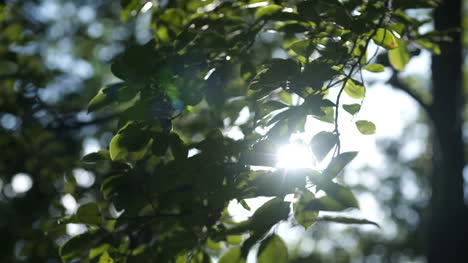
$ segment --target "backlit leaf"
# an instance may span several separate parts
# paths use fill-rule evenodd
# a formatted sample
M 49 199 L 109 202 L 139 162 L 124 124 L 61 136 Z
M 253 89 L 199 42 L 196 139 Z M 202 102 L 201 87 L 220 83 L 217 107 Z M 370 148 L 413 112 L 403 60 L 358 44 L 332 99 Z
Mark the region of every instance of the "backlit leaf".
M 386 49 L 393 49 L 398 47 L 397 38 L 390 30 L 379 28 L 373 37 L 374 43 Z
M 364 97 L 365 97 L 366 90 L 364 86 L 357 84 L 353 81 L 354 80 L 349 79 L 346 84 L 344 90 L 349 97 L 356 99 L 360 99 Z
M 293 207 L 294 213 L 294 217 L 298 223 L 304 227 L 306 229 L 307 229 L 315 222 L 318 215 L 318 210 L 315 210 L 307 209 L 307 204 L 313 200 L 315 199 L 315 197 L 313 193 L 307 190 L 305 191 L 304 191 L 300 194 L 298 202 L 294 203 Z
M 273 262 L 278 263 L 288 263 L 288 253 L 287 248 L 283 241 L 279 236 L 275 235 L 271 235 L 261 242 L 258 254 L 258 263 L 269 263 Z
M 262 7 L 258 8 L 255 14 L 255 18 L 258 20 L 259 19 L 269 19 L 267 18 L 279 12 L 283 9 L 282 8 L 281 6 L 272 4 L 273 5 L 269 5 Z
M 314 136 L 311 141 L 310 144 L 313 152 L 315 156 L 318 161 L 322 161 L 330 151 L 338 142 L 338 137 L 336 134 L 329 132 L 322 131 Z
M 245 263 L 245 259 L 242 258 L 241 253 L 241 247 L 234 247 L 229 250 L 219 259 L 218 263 Z
M 398 48 L 393 49 L 388 52 L 388 55 L 389 61 L 393 68 L 394 68 L 399 71 L 403 71 L 405 67 L 408 63 L 410 60 L 410 55 L 406 44 L 404 40 L 398 39 L 397 40 L 398 44 Z
M 364 135 L 370 135 L 375 134 L 376 130 L 376 128 L 375 124 L 369 121 L 363 120 L 359 120 L 361 121 L 356 121 L 356 126 L 360 132 Z
M 371 64 L 364 66 L 363 69 L 368 71 L 377 73 L 378 72 L 384 72 L 385 69 L 383 65 L 379 64 Z M 391 52 L 394 50 L 389 51 Z M 397 49 L 399 49 L 398 47 Z

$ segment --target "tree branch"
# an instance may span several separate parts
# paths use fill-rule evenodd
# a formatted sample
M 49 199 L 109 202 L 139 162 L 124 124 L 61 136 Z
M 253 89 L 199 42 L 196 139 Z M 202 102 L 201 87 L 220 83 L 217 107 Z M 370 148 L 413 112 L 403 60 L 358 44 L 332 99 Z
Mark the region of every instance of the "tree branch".
M 430 118 L 432 115 L 432 109 L 431 105 L 428 104 L 423 101 L 422 98 L 404 84 L 400 79 L 397 71 L 393 69 L 392 77 L 386 82 L 391 85 L 395 88 L 400 90 L 404 92 L 418 103 L 420 106 L 428 115 Z

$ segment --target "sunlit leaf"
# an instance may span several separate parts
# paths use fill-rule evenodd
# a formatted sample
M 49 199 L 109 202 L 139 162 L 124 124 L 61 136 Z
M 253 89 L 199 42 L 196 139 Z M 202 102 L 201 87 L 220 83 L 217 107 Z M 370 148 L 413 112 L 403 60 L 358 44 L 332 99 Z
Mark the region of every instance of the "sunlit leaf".
M 294 213 L 294 217 L 298 223 L 304 227 L 306 229 L 307 229 L 315 222 L 318 215 L 318 210 L 315 210 L 307 209 L 307 204 L 313 200 L 315 199 L 315 197 L 313 193 L 307 190 L 302 192 L 301 191 L 298 202 L 294 203 L 293 208 Z
M 278 263 L 288 263 L 288 251 L 286 246 L 283 241 L 279 236 L 275 235 L 271 235 L 261 242 L 258 254 L 258 263 L 269 263 L 273 262 Z
M 376 128 L 375 124 L 369 121 L 363 120 L 359 120 L 361 121 L 356 121 L 356 126 L 360 132 L 364 135 L 370 135 L 375 134 L 376 130 Z
M 244 258 L 242 258 L 241 253 L 241 247 L 236 247 L 232 248 L 225 253 L 223 255 L 219 260 L 218 263 L 244 263 L 246 262 Z
M 371 64 L 364 66 L 363 69 L 368 71 L 377 73 L 378 72 L 384 72 L 385 69 L 383 65 L 379 64 Z M 394 50 L 389 51 L 391 52 Z M 399 49 L 398 47 L 397 49 Z
M 410 60 L 410 54 L 407 48 L 405 41 L 401 39 L 397 39 L 398 44 L 398 48 L 393 49 L 388 52 L 388 56 L 390 63 L 392 67 L 399 71 L 403 71 L 405 67 L 408 63 Z
M 279 94 L 279 98 L 282 99 L 280 100 L 289 105 L 291 105 L 293 103 L 291 94 L 290 93 L 285 91 L 281 91 Z
M 397 38 L 390 30 L 379 28 L 373 37 L 374 42 L 378 45 L 385 48 L 386 49 L 393 49 L 398 47 Z
M 241 235 L 229 235 L 226 237 L 226 241 L 228 244 L 235 245 L 240 245 L 238 244 L 242 243 L 243 239 Z
M 98 263 L 113 263 L 114 261 L 112 257 L 111 257 L 107 251 L 105 252 L 100 256 L 99 261 Z
M 365 87 L 361 85 L 355 83 L 353 80 L 349 79 L 346 84 L 344 90 L 349 97 L 356 99 L 360 99 L 364 97 L 365 97 L 366 91 Z
M 255 14 L 255 17 L 257 20 L 262 19 L 269 19 L 267 18 L 279 12 L 282 10 L 282 6 L 272 4 L 262 7 L 258 8 Z

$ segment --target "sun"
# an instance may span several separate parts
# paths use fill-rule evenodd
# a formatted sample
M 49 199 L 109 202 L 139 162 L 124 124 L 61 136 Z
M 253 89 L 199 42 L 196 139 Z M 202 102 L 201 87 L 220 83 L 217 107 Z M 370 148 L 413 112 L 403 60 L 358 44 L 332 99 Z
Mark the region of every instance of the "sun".
M 276 165 L 279 168 L 315 168 L 315 162 L 310 148 L 306 144 L 296 143 L 290 143 L 279 148 L 277 155 L 277 159 L 278 161 Z

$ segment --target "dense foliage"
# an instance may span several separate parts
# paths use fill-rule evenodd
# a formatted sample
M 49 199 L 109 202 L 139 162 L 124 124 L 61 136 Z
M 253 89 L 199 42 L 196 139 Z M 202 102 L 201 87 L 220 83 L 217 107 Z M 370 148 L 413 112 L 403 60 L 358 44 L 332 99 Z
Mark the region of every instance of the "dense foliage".
M 376 224 L 361 218 L 319 216 L 320 211 L 339 211 L 360 207 L 351 190 L 334 180 L 358 152 L 341 152 L 339 119 L 341 114 L 357 114 L 367 91 L 361 71 L 382 72 L 387 65 L 400 72 L 419 49 L 427 49 L 435 53 L 440 52 L 436 43 L 442 37 L 436 32 L 420 33 L 420 27 L 431 21 L 420 21 L 406 14 L 407 9 L 435 7 L 435 1 L 366 1 L 360 0 L 336 1 L 324 0 L 260 2 L 256 1 L 175 1 L 147 2 L 136 0 L 123 0 L 120 14 L 122 23 L 130 23 L 140 13 L 150 13 L 152 36 L 145 44 L 127 43 L 122 54 L 114 59 L 110 68 L 119 81 L 103 87 L 89 103 L 87 111 L 105 119 L 118 118 L 117 127 L 107 149 L 83 156 L 80 166 L 97 174 L 101 192 L 92 201 L 81 205 L 75 214 L 43 222 L 40 227 L 46 231 L 49 241 L 63 236 L 66 223 L 84 223 L 89 231 L 70 238 L 60 247 L 59 255 L 64 262 L 210 262 L 217 257 L 221 263 L 243 262 L 253 246 L 259 243 L 258 262 L 288 262 L 288 252 L 284 243 L 274 230 L 274 225 L 287 220 L 309 229 L 318 220 L 352 224 Z M 309 162 L 327 162 L 324 170 L 275 168 L 277 147 L 290 141 L 291 135 L 302 131 L 309 117 L 332 125 L 333 129 L 319 132 L 311 139 L 310 146 L 314 156 Z M 234 222 L 226 209 L 230 201 L 236 200 L 250 211 L 245 199 L 261 196 L 272 197 L 246 221 Z M 49 145 L 57 165 L 49 165 L 55 171 L 44 171 L 44 176 L 65 172 L 76 165 L 76 152 L 70 145 L 57 149 Z M 371 121 L 357 120 L 354 124 L 363 135 L 375 134 L 376 128 Z M 81 126 L 80 122 L 56 122 L 47 125 L 54 127 L 58 136 L 70 126 Z M 242 135 L 236 140 L 227 136 L 227 131 L 238 126 Z M 249 111 L 247 120 L 240 124 L 236 122 L 244 108 Z M 356 100 L 352 105 L 339 103 L 343 95 Z M 37 148 L 45 152 L 40 139 L 36 139 Z M 44 145 L 54 134 L 43 137 Z M 61 155 L 70 162 L 58 162 Z M 14 93 L 15 87 L 11 83 L 9 90 Z M 68 150 L 75 154 L 71 156 L 63 152 Z M 11 167 L 6 161 L 1 167 Z M 373 47 L 378 47 L 376 51 L 368 52 Z M 28 148 L 27 153 L 36 154 Z
M 420 47 L 438 50 L 429 41 L 434 34 L 419 35 L 418 28 L 424 23 L 404 15 L 405 8 L 432 7 L 434 3 L 397 1 L 377 1 L 369 3 L 358 1 L 307 1 L 296 3 L 186 1 L 151 7 L 154 38 L 144 45 L 131 45 L 112 65 L 112 73 L 123 81 L 103 87 L 89 104 L 89 112 L 109 106 L 119 113 L 118 130 L 110 142 L 109 149 L 86 155 L 83 160 L 105 175 L 101 188 L 106 202 L 82 204 L 75 215 L 62 221 L 89 224 L 90 231 L 73 238 L 62 246 L 60 253 L 65 262 L 80 257 L 112 258 L 116 261 L 209 262 L 222 241 L 234 246 L 221 256 L 220 262 L 242 262 L 254 244 L 261 242 L 258 257 L 259 262 L 287 262 L 287 251 L 282 240 L 270 231 L 275 224 L 290 217 L 290 209 L 296 222 L 307 228 L 320 219 L 318 211 L 339 211 L 359 205 L 349 188 L 332 181 L 355 156 L 356 152 L 340 153 L 339 107 L 353 115 L 360 109 L 359 104 L 340 105 L 340 98 L 345 95 L 358 100 L 366 96 L 361 70 L 384 71 L 384 65 L 371 63 L 374 55 L 367 52 L 371 42 L 388 50 L 388 58 L 394 69 L 401 70 L 410 59 L 408 44 L 419 43 Z M 308 116 L 334 123 L 334 131 L 321 131 L 310 141 L 316 161 L 322 161 L 331 151 L 333 157 L 324 171 L 306 169 L 252 169 L 253 166 L 275 167 L 276 144 L 289 141 L 291 134 L 303 131 Z M 273 197 L 244 222 L 236 223 L 231 220 L 226 208 L 230 200 L 236 199 L 247 207 L 244 199 L 258 196 Z M 280 32 L 282 49 L 288 53 L 287 58 L 273 58 L 267 54 L 258 54 L 251 52 L 259 34 L 268 30 Z M 234 140 L 224 136 L 221 129 L 231 125 L 245 106 L 253 113 L 241 127 L 243 139 Z M 138 1 L 124 1 L 123 17 L 139 11 L 144 5 Z M 359 120 L 355 124 L 362 134 L 373 134 L 376 128 L 370 121 Z M 372 223 L 365 220 L 349 218 L 325 218 L 329 220 L 346 223 Z M 337 99 L 327 98 L 328 91 L 334 88 L 339 89 Z M 296 201 L 293 206 L 283 199 L 289 194 L 294 194 Z M 108 207 L 111 203 L 121 214 L 111 213 Z M 301 98 L 298 103 L 292 104 L 292 94 Z M 195 154 L 187 154 L 194 149 Z M 320 191 L 325 194 L 315 196 Z

